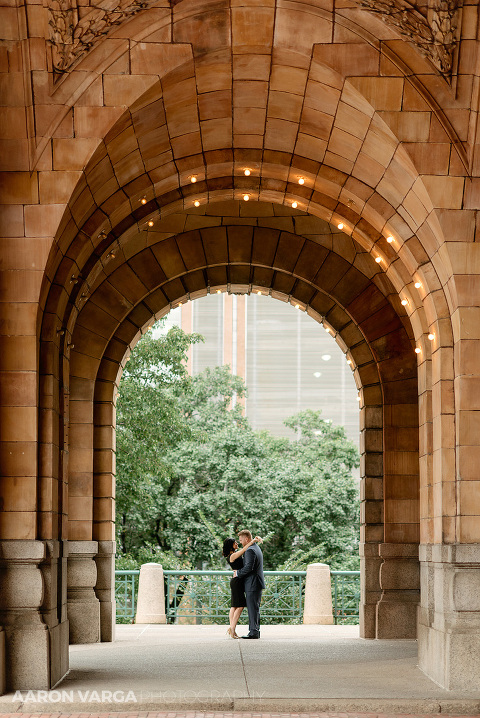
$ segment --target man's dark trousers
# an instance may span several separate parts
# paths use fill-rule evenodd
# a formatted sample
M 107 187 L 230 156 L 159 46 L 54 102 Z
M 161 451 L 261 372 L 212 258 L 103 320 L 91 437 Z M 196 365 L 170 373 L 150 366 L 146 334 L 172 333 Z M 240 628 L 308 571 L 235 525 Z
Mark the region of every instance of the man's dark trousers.
M 260 635 L 260 605 L 262 594 L 262 589 L 252 591 L 245 590 L 249 622 L 249 635 Z

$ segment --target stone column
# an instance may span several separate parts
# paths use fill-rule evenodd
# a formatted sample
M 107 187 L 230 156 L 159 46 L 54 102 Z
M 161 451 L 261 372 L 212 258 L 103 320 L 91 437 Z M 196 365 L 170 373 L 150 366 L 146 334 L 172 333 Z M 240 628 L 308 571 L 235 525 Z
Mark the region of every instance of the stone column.
M 379 546 L 380 557 L 384 560 L 380 567 L 380 585 L 382 592 L 380 600 L 377 605 L 377 639 L 415 639 L 417 635 L 416 617 L 418 604 L 420 599 L 420 583 L 418 553 L 418 544 L 400 544 L 384 543 Z
M 420 546 L 422 600 L 418 612 L 419 666 L 427 676 L 447 690 L 468 691 L 478 691 L 480 683 L 480 544 L 438 544 Z
M 110 642 L 115 640 L 116 611 L 115 592 L 115 559 L 116 545 L 114 541 L 98 541 L 98 553 L 95 559 L 97 567 L 97 580 L 95 588 L 95 593 L 100 603 L 100 629 L 102 642 Z
M 98 543 L 94 541 L 69 541 L 69 551 L 67 577 L 67 607 L 69 624 L 70 644 L 96 643 L 100 641 L 100 603 L 95 594 L 94 588 L 97 581 L 97 568 L 94 560 L 98 552 Z
M 317 563 L 307 565 L 303 622 L 305 624 L 313 624 L 332 625 L 334 621 L 333 619 L 332 602 L 330 569 L 327 564 Z
M 50 638 L 50 684 L 54 687 L 66 674 L 69 667 L 69 626 L 67 616 L 67 568 L 68 542 L 50 539 L 45 541 L 46 554 L 44 560 L 40 565 L 43 578 L 44 592 L 44 599 L 42 604 L 41 613 L 43 620 L 48 627 Z
M 5 632 L 4 628 L 0 626 L 0 695 L 3 695 L 6 691 L 6 658 L 5 653 L 6 649 L 5 642 Z
M 0 594 L 0 622 L 4 627 L 6 679 L 6 690 L 37 690 L 50 688 L 50 646 L 48 628 L 42 620 L 40 610 L 44 597 L 44 586 L 39 564 L 45 557 L 45 546 L 43 542 L 34 540 L 6 540 L 0 542 L 0 583 L 2 587 Z
M 162 565 L 154 563 L 148 563 L 142 565 L 140 570 L 137 609 L 135 623 L 140 624 L 166 624 L 164 575 Z
M 381 595 L 379 576 L 381 560 L 379 556 L 379 544 L 384 541 L 384 473 L 383 450 L 383 407 L 380 403 L 362 406 L 360 413 L 361 480 L 360 485 L 360 541 L 359 550 L 360 554 L 361 584 L 359 612 L 360 637 L 374 639 L 376 635 L 376 607 Z M 380 401 L 378 396 L 371 401 Z
M 360 543 L 360 594 L 359 615 L 360 637 L 367 639 L 376 639 L 377 605 L 381 598 L 380 579 L 380 568 L 382 561 L 379 555 L 378 543 Z

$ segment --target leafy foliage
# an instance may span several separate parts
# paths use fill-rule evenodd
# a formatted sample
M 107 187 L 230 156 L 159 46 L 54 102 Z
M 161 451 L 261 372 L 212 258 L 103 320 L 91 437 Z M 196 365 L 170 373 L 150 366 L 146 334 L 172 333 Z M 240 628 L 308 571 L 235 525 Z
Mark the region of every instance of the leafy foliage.
M 186 353 L 191 342 L 201 339 L 174 329 L 157 341 L 149 336 L 137 345 L 122 379 L 118 413 L 119 417 L 118 464 L 118 517 L 120 545 L 133 561 L 157 555 L 165 567 L 173 567 L 176 560 L 183 567 L 223 568 L 225 564 L 221 554 L 222 541 L 245 527 L 267 538 L 264 547 L 265 567 L 269 569 L 302 568 L 310 561 L 328 562 L 332 569 L 354 569 L 358 567 L 358 539 L 359 517 L 358 489 L 350 474 L 359 461 L 357 449 L 346 437 L 344 430 L 321 418 L 320 411 L 305 411 L 287 419 L 286 424 L 294 434 L 293 439 L 276 438 L 265 432 L 255 432 L 242 414 L 241 398 L 247 393 L 242 379 L 231 375 L 228 367 L 215 367 L 190 379 L 185 370 Z
M 175 327 L 155 340 L 149 331 L 137 345 L 130 356 L 122 377 L 117 402 L 117 488 L 117 538 L 123 554 L 150 542 L 160 544 L 161 517 L 170 480 L 170 465 L 166 457 L 167 449 L 189 435 L 189 428 L 183 417 L 180 405 L 180 397 L 186 392 L 191 381 L 186 368 L 186 354 L 190 345 L 203 339 L 198 335 L 189 335 Z

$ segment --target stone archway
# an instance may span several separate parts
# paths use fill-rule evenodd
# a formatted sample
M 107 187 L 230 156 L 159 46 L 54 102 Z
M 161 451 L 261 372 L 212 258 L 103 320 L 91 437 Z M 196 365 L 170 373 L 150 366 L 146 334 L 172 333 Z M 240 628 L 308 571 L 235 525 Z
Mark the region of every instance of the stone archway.
M 177 302 L 220 288 L 238 292 L 263 291 L 299 304 L 329 329 L 355 365 L 356 378 L 363 395 L 363 471 L 365 479 L 365 560 L 370 586 L 364 597 L 363 630 L 365 637 L 414 637 L 416 633 L 416 601 L 418 597 L 418 564 L 411 577 L 403 580 L 402 589 L 383 581 L 383 604 L 376 608 L 382 596 L 378 574 L 379 564 L 394 560 L 397 571 L 402 563 L 407 567 L 416 559 L 418 538 L 418 470 L 416 374 L 416 358 L 404 327 L 384 295 L 358 270 L 354 270 L 338 255 L 315 243 L 277 229 L 233 225 L 204 229 L 176 236 L 174 244 L 165 240 L 136 254 L 133 263 L 136 277 L 151 291 L 132 308 L 123 307 L 124 317 L 111 339 L 101 337 L 109 318 L 121 309 L 119 291 L 101 284 L 91 298 L 94 310 L 86 306 L 78 319 L 79 330 L 72 335 L 71 381 L 81 384 L 81 392 L 72 386 L 70 397 L 72 412 L 77 403 L 84 406 L 86 386 L 94 403 L 87 417 L 102 417 L 90 432 L 94 466 L 98 468 L 86 492 L 80 481 L 91 471 L 92 456 L 85 454 L 85 443 L 75 447 L 76 432 L 84 436 L 85 418 L 71 425 L 71 457 L 76 470 L 70 474 L 70 487 L 76 486 L 76 475 L 80 478 L 79 486 L 74 489 L 82 503 L 90 496 L 95 524 L 72 509 L 70 516 L 74 539 L 111 540 L 114 453 L 112 441 L 115 387 L 125 357 L 143 329 Z M 180 260 L 194 263 L 173 281 L 163 271 L 156 258 L 172 271 Z M 378 543 L 396 544 L 400 536 L 401 544 L 409 543 L 410 556 L 403 545 L 399 555 L 390 547 L 390 554 L 380 557 Z M 312 280 L 317 275 L 337 287 L 337 295 L 320 290 Z M 401 475 L 411 482 L 411 488 L 397 492 Z M 383 456 L 390 466 L 384 497 Z M 383 500 L 390 518 L 384 532 Z M 389 408 L 396 402 L 402 406 L 396 417 Z M 95 490 L 95 480 L 102 483 L 102 492 Z M 310 282 L 298 278 L 299 272 L 310 277 Z M 155 286 L 163 272 L 162 287 Z M 384 428 L 384 410 L 388 414 Z M 94 345 L 97 357 L 91 356 Z M 348 299 L 355 296 L 345 310 Z
M 364 584 L 362 630 L 365 637 L 414 637 L 416 633 L 416 607 L 418 598 L 418 474 L 416 357 L 412 345 L 412 330 L 404 307 L 396 297 L 396 311 L 391 302 L 395 294 L 389 282 L 371 282 L 382 274 L 373 257 L 350 238 L 332 230 L 325 222 L 285 208 L 280 212 L 286 229 L 304 217 L 310 224 L 309 239 L 279 228 L 273 205 L 259 205 L 255 214 L 262 216 L 261 227 L 257 217 L 244 218 L 246 225 L 229 224 L 228 213 L 239 216 L 241 202 L 230 201 L 227 205 L 210 205 L 214 218 L 191 209 L 186 221 L 202 219 L 202 229 L 177 234 L 155 231 L 150 238 L 116 250 L 107 247 L 102 254 L 113 267 L 100 277 L 92 266 L 92 292 L 80 308 L 70 335 L 69 401 L 72 413 L 69 435 L 69 513 L 70 539 L 86 548 L 83 562 L 93 564 L 92 539 L 102 548 L 97 563 L 108 563 L 107 549 L 112 540 L 114 459 L 114 395 L 122 363 L 144 327 L 179 301 L 200 296 L 211 288 L 270 291 L 274 296 L 292 299 L 329 328 L 355 364 L 356 378 L 363 395 L 364 551 Z M 106 618 L 102 629 L 105 640 L 111 636 L 111 594 L 103 584 L 97 591 Z M 82 625 L 87 602 L 97 615 L 92 588 L 82 607 Z M 178 227 L 181 215 L 168 215 L 166 222 Z M 339 239 L 343 254 L 326 248 Z M 81 625 L 72 632 L 86 641 Z M 265 216 L 270 207 L 271 221 Z M 388 518 L 383 518 L 384 504 Z M 95 625 L 90 616 L 89 628 Z
M 345 8 L 319 0 L 261 5 L 253 0 L 239 7 L 228 2 L 160 2 L 121 18 L 108 29 L 102 16 L 93 49 L 81 39 L 91 16 L 71 1 L 77 44 L 45 36 L 50 9 L 33 5 L 26 24 L 23 8 L 8 9 L 20 22 L 8 24 L 10 106 L 2 118 L 7 140 L 4 184 L 5 286 L 1 317 L 5 357 L 2 367 L 3 561 L 13 577 L 28 563 L 33 589 L 22 608 L 7 602 L 2 613 L 8 652 L 24 635 L 13 625 L 20 610 L 36 629 L 8 680 L 9 687 L 51 686 L 66 673 L 66 567 L 69 548 L 90 577 L 88 585 L 72 584 L 78 598 L 96 605 L 92 540 L 111 540 L 112 400 L 122 358 L 146 322 L 182 297 L 207 291 L 208 286 L 263 287 L 291 299 L 329 324 L 354 361 L 364 400 L 365 470 L 365 635 L 381 635 L 390 615 L 399 636 L 402 610 L 410 628 L 416 585 L 417 504 L 420 499 L 422 591 L 419 625 L 420 665 L 445 688 L 474 686 L 480 665 L 469 654 L 480 642 L 476 625 L 478 606 L 469 601 L 479 561 L 478 436 L 478 299 L 472 278 L 478 274 L 478 146 L 475 133 L 475 33 L 478 5 L 454 9 L 444 22 L 458 28 L 459 44 L 428 41 L 431 17 L 420 2 L 403 20 L 423 28 L 421 50 L 403 39 L 405 33 L 355 2 Z M 255 225 L 235 220 L 226 210 L 216 224 L 207 213 L 224 201 L 236 207 L 246 193 Z M 96 563 L 105 582 L 96 586 L 102 603 L 109 604 L 108 554 Z M 343 230 L 322 242 L 315 227 L 319 219 Z M 26 667 L 30 650 L 42 657 L 34 677 Z M 266 223 L 260 209 L 273 205 L 273 220 Z M 419 492 L 412 464 L 419 464 Z M 25 97 L 23 87 L 32 87 L 33 98 Z

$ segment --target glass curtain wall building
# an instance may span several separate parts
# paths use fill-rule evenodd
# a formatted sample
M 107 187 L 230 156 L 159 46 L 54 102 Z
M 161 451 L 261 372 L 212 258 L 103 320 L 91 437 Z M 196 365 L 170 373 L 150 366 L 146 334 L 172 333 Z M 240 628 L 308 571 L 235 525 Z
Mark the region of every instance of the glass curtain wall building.
M 205 343 L 190 348 L 189 369 L 193 375 L 210 366 L 229 364 L 233 373 L 243 377 L 248 388 L 248 396 L 244 402 L 246 415 L 254 429 L 266 429 L 277 436 L 293 436 L 283 423 L 286 418 L 304 409 L 321 410 L 323 418 L 344 426 L 348 437 L 358 446 L 359 436 L 359 418 L 357 392 L 352 372 L 345 356 L 332 337 L 311 317 L 287 304 L 262 295 L 238 295 L 222 293 L 209 295 L 172 310 L 167 318 L 167 327 L 176 324 L 188 332 L 197 332 L 205 336 Z

